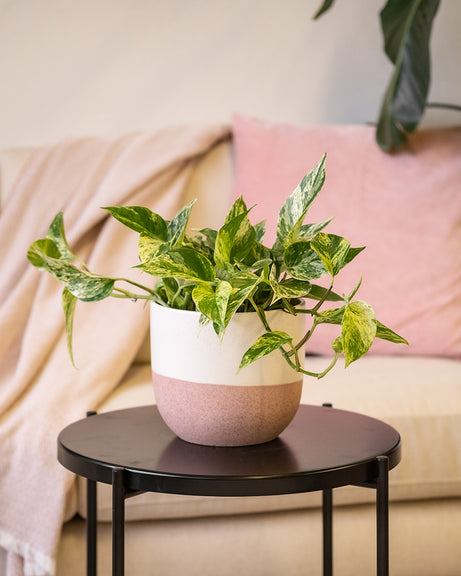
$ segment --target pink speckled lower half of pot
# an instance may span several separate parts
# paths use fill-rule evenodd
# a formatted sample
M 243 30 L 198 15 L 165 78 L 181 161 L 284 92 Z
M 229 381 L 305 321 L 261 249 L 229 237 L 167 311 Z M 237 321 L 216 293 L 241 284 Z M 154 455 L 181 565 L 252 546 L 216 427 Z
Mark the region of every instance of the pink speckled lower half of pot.
M 155 398 L 160 414 L 170 429 L 180 438 L 191 443 L 218 446 L 237 446 L 257 444 L 273 440 L 287 427 L 296 413 L 300 402 L 302 387 L 302 379 L 286 384 L 262 386 L 236 386 L 205 384 L 184 381 L 160 375 L 153 372 Z

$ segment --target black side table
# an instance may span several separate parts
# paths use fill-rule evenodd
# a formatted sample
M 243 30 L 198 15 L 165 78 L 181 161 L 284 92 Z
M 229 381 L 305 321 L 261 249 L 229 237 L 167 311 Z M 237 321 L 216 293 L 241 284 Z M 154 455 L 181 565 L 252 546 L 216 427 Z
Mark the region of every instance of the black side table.
M 96 482 L 112 484 L 113 498 L 112 542 L 113 576 L 124 576 L 124 542 L 125 498 L 147 491 L 174 494 L 217 496 L 254 496 L 323 491 L 323 576 L 332 576 L 332 489 L 344 485 L 364 486 L 376 489 L 377 537 L 377 576 L 389 576 L 388 472 L 400 462 L 400 435 L 395 429 L 380 421 L 360 414 L 331 408 L 302 405 L 289 427 L 274 441 L 249 447 L 217 448 L 191 444 L 178 439 L 165 425 L 154 405 L 103 413 L 75 422 L 61 432 L 58 439 L 58 460 L 66 468 L 87 479 L 88 489 L 87 546 L 87 576 L 96 576 Z

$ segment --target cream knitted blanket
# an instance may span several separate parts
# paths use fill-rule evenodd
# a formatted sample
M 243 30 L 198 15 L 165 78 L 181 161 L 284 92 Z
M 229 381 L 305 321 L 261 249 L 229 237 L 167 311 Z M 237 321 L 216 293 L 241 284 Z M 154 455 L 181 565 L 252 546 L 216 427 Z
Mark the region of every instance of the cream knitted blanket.
M 135 280 L 137 271 L 129 270 L 137 262 L 137 236 L 110 217 L 99 207 L 114 205 L 145 205 L 169 219 L 182 205 L 184 187 L 197 160 L 213 146 L 228 135 L 227 127 L 172 127 L 152 134 L 132 134 L 113 141 L 90 139 L 66 142 L 35 152 L 20 176 L 0 217 L 0 545 L 8 550 L 7 576 L 46 576 L 54 573 L 56 555 L 66 502 L 75 484 L 73 476 L 56 462 L 56 437 L 63 427 L 97 406 L 118 383 L 131 363 L 144 337 L 148 322 L 147 308 L 140 303 L 110 299 L 99 303 L 78 303 L 75 318 L 74 352 L 77 369 L 72 367 L 66 348 L 61 300 L 62 287 L 51 277 L 33 268 L 25 258 L 30 241 L 44 236 L 55 214 L 63 210 L 68 240 L 75 252 L 85 258 L 92 271 L 112 276 L 131 274 Z

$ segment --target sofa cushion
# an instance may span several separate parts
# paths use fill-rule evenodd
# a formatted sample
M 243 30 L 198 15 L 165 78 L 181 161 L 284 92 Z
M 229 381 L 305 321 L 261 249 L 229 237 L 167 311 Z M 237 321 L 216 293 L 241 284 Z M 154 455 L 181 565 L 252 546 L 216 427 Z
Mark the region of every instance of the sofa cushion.
M 390 496 L 393 501 L 406 501 L 432 498 L 461 497 L 461 386 L 461 362 L 449 359 L 422 357 L 397 357 L 376 355 L 365 357 L 345 370 L 340 368 L 329 373 L 323 380 L 305 378 L 302 402 L 319 405 L 330 401 L 336 408 L 360 412 L 386 421 L 401 433 L 403 447 L 402 462 L 390 473 Z M 320 493 L 295 494 L 279 496 L 236 498 L 217 498 L 147 493 L 126 501 L 126 515 L 129 520 L 188 517 L 248 513 L 320 506 Z M 132 368 L 122 384 L 98 410 L 105 411 L 153 403 L 154 399 L 149 365 L 139 365 Z M 334 502 L 339 505 L 369 502 L 374 499 L 374 491 L 356 487 L 344 487 L 335 491 Z M 110 485 L 99 485 L 98 512 L 100 520 L 110 520 L 112 504 Z M 81 477 L 78 481 L 78 510 L 83 517 L 86 513 L 86 495 L 85 482 Z M 320 370 L 329 360 L 323 357 L 307 357 L 306 362 L 309 369 Z
M 346 237 L 356 246 L 368 246 L 338 277 L 335 291 L 349 293 L 363 275 L 363 282 L 357 296 L 367 301 L 375 308 L 378 319 L 406 338 L 411 345 L 397 345 L 376 339 L 371 351 L 381 353 L 423 355 L 438 355 L 461 358 L 461 249 L 461 196 L 459 188 L 461 180 L 461 127 L 420 131 L 410 138 L 408 147 L 395 155 L 384 154 L 376 145 L 374 128 L 370 126 L 316 126 L 304 127 L 264 122 L 238 116 L 234 118 L 235 174 L 234 199 L 242 194 L 248 206 L 257 205 L 250 211 L 254 223 L 266 218 L 269 241 L 274 238 L 278 212 L 284 201 L 308 171 L 312 169 L 326 152 L 326 179 L 324 187 L 308 213 L 308 222 L 319 222 L 335 217 L 327 230 Z M 309 343 L 311 352 L 329 353 L 330 344 L 337 334 L 326 325 L 318 329 Z

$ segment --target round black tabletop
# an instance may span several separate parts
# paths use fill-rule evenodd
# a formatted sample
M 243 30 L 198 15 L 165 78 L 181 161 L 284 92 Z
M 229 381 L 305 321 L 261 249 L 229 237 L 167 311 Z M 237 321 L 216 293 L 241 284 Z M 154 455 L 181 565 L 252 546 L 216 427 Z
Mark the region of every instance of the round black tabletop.
M 390 470 L 400 462 L 400 436 L 395 429 L 381 421 L 361 414 L 327 407 L 301 405 L 293 421 L 277 439 L 260 445 L 240 447 L 211 447 L 188 443 L 175 436 L 164 423 L 155 406 L 145 406 L 103 413 L 80 420 L 63 429 L 58 438 L 58 460 L 67 469 L 91 480 L 111 484 L 113 468 L 124 468 L 124 484 L 127 491 L 148 491 L 181 494 L 217 496 L 244 496 L 295 493 L 326 489 L 351 484 L 364 484 L 372 482 L 377 478 L 377 457 L 388 456 Z

